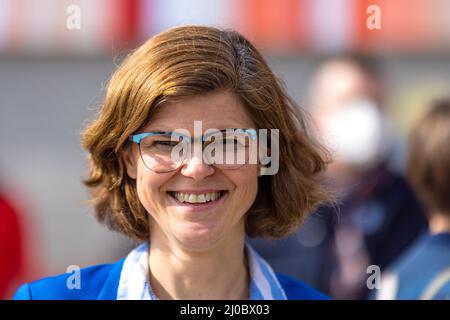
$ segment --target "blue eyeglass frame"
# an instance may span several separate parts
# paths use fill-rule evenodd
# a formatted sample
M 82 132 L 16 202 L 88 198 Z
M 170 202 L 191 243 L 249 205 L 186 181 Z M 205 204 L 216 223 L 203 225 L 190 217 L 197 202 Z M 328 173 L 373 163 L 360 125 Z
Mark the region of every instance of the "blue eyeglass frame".
M 176 137 L 181 137 L 185 140 L 192 142 L 196 137 L 190 137 L 186 135 L 176 132 L 166 131 L 153 131 L 151 132 L 145 132 L 137 134 L 131 135 L 129 136 L 129 140 L 139 145 L 143 139 L 149 136 L 160 135 L 167 135 L 171 136 L 173 135 Z M 218 132 L 226 132 L 232 130 L 249 134 L 252 141 L 256 140 L 257 136 L 256 130 L 252 128 L 247 129 L 235 128 L 227 128 L 229 129 L 218 130 Z M 207 137 L 214 135 L 214 133 L 210 133 L 212 134 L 206 136 L 202 135 L 202 141 L 206 141 Z

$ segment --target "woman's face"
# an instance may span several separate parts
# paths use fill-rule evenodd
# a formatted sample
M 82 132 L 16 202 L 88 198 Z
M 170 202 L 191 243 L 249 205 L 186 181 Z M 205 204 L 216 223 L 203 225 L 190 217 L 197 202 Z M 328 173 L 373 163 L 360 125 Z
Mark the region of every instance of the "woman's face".
M 193 155 L 177 170 L 167 173 L 157 173 L 147 168 L 141 159 L 138 144 L 132 144 L 131 151 L 125 155 L 125 159 L 128 175 L 136 180 L 137 193 L 140 201 L 149 214 L 149 218 L 152 242 L 175 243 L 185 249 L 196 251 L 205 251 L 220 243 L 241 239 L 245 234 L 244 216 L 255 200 L 258 184 L 258 168 L 256 164 L 247 164 L 237 169 L 223 170 L 203 163 Z M 234 128 L 257 128 L 245 111 L 243 106 L 235 95 L 227 91 L 217 91 L 162 104 L 149 123 L 142 131 L 174 131 L 178 129 L 187 129 L 194 138 L 194 121 L 202 120 L 202 130 Z M 201 198 L 200 194 L 207 194 L 206 199 L 211 195 L 217 196 L 218 191 L 221 195 L 219 199 L 202 204 L 190 204 L 196 199 L 187 195 L 196 195 Z M 185 200 L 189 202 L 181 202 L 180 198 Z

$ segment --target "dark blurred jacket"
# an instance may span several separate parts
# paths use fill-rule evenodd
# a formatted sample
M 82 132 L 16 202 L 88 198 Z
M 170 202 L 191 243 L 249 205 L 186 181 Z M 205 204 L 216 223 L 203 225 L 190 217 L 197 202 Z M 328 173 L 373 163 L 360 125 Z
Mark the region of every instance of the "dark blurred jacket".
M 307 219 L 306 223 L 293 235 L 285 239 L 273 241 L 263 240 L 252 240 L 251 244 L 276 270 L 298 278 L 332 296 L 347 299 L 365 299 L 369 293 L 365 281 L 361 280 L 354 288 L 347 289 L 339 285 L 331 286 L 331 278 L 339 273 L 340 268 L 335 236 L 341 229 L 352 230 L 361 236 L 363 244 L 360 249 L 368 258 L 366 266 L 373 264 L 379 266 L 382 271 L 406 249 L 427 226 L 425 217 L 421 207 L 404 178 L 391 172 L 384 163 L 373 170 L 348 192 L 346 197 L 340 200 L 339 213 L 330 207 L 321 208 Z M 344 257 L 344 262 L 352 259 Z M 365 269 L 360 271 L 366 273 Z

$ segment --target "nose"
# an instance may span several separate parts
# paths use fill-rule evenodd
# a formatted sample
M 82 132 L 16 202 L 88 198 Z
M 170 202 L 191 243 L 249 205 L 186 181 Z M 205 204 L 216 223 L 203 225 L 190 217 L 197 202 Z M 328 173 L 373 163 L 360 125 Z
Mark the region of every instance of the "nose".
M 213 174 L 214 174 L 215 170 L 214 166 L 209 165 L 196 156 L 194 156 L 189 159 L 182 165 L 181 172 L 184 176 L 192 178 L 192 179 L 200 181 Z

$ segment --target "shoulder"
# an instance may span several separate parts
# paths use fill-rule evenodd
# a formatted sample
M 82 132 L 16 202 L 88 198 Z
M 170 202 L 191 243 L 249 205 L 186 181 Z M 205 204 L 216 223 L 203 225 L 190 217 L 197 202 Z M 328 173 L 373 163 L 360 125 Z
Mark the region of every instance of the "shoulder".
M 84 300 L 107 299 L 115 299 L 116 297 L 118 284 L 124 258 L 116 263 L 97 265 L 81 269 L 73 272 L 45 278 L 40 280 L 22 285 L 17 291 L 14 297 L 17 300 Z
M 408 250 L 395 261 L 389 269 L 384 272 L 383 279 L 388 279 L 387 284 L 382 280 L 382 291 L 386 293 L 389 288 L 392 292 L 389 296 L 394 296 L 398 299 L 419 299 L 429 288 L 439 288 L 446 289 L 445 280 L 450 284 L 450 268 L 448 267 L 450 263 L 450 235 L 432 235 L 424 234 L 411 245 Z M 416 277 L 418 273 L 421 277 Z M 438 292 L 436 291 L 436 297 Z
M 450 234 L 446 234 L 432 235 L 425 233 L 417 238 L 416 241 L 395 261 L 390 269 L 399 273 L 408 272 L 416 273 L 420 271 L 422 273 L 426 271 L 438 271 L 447 266 L 450 261 Z
M 289 276 L 280 273 L 276 273 L 277 278 L 284 291 L 286 294 L 288 300 L 330 300 L 330 297 L 311 287 L 303 282 Z

